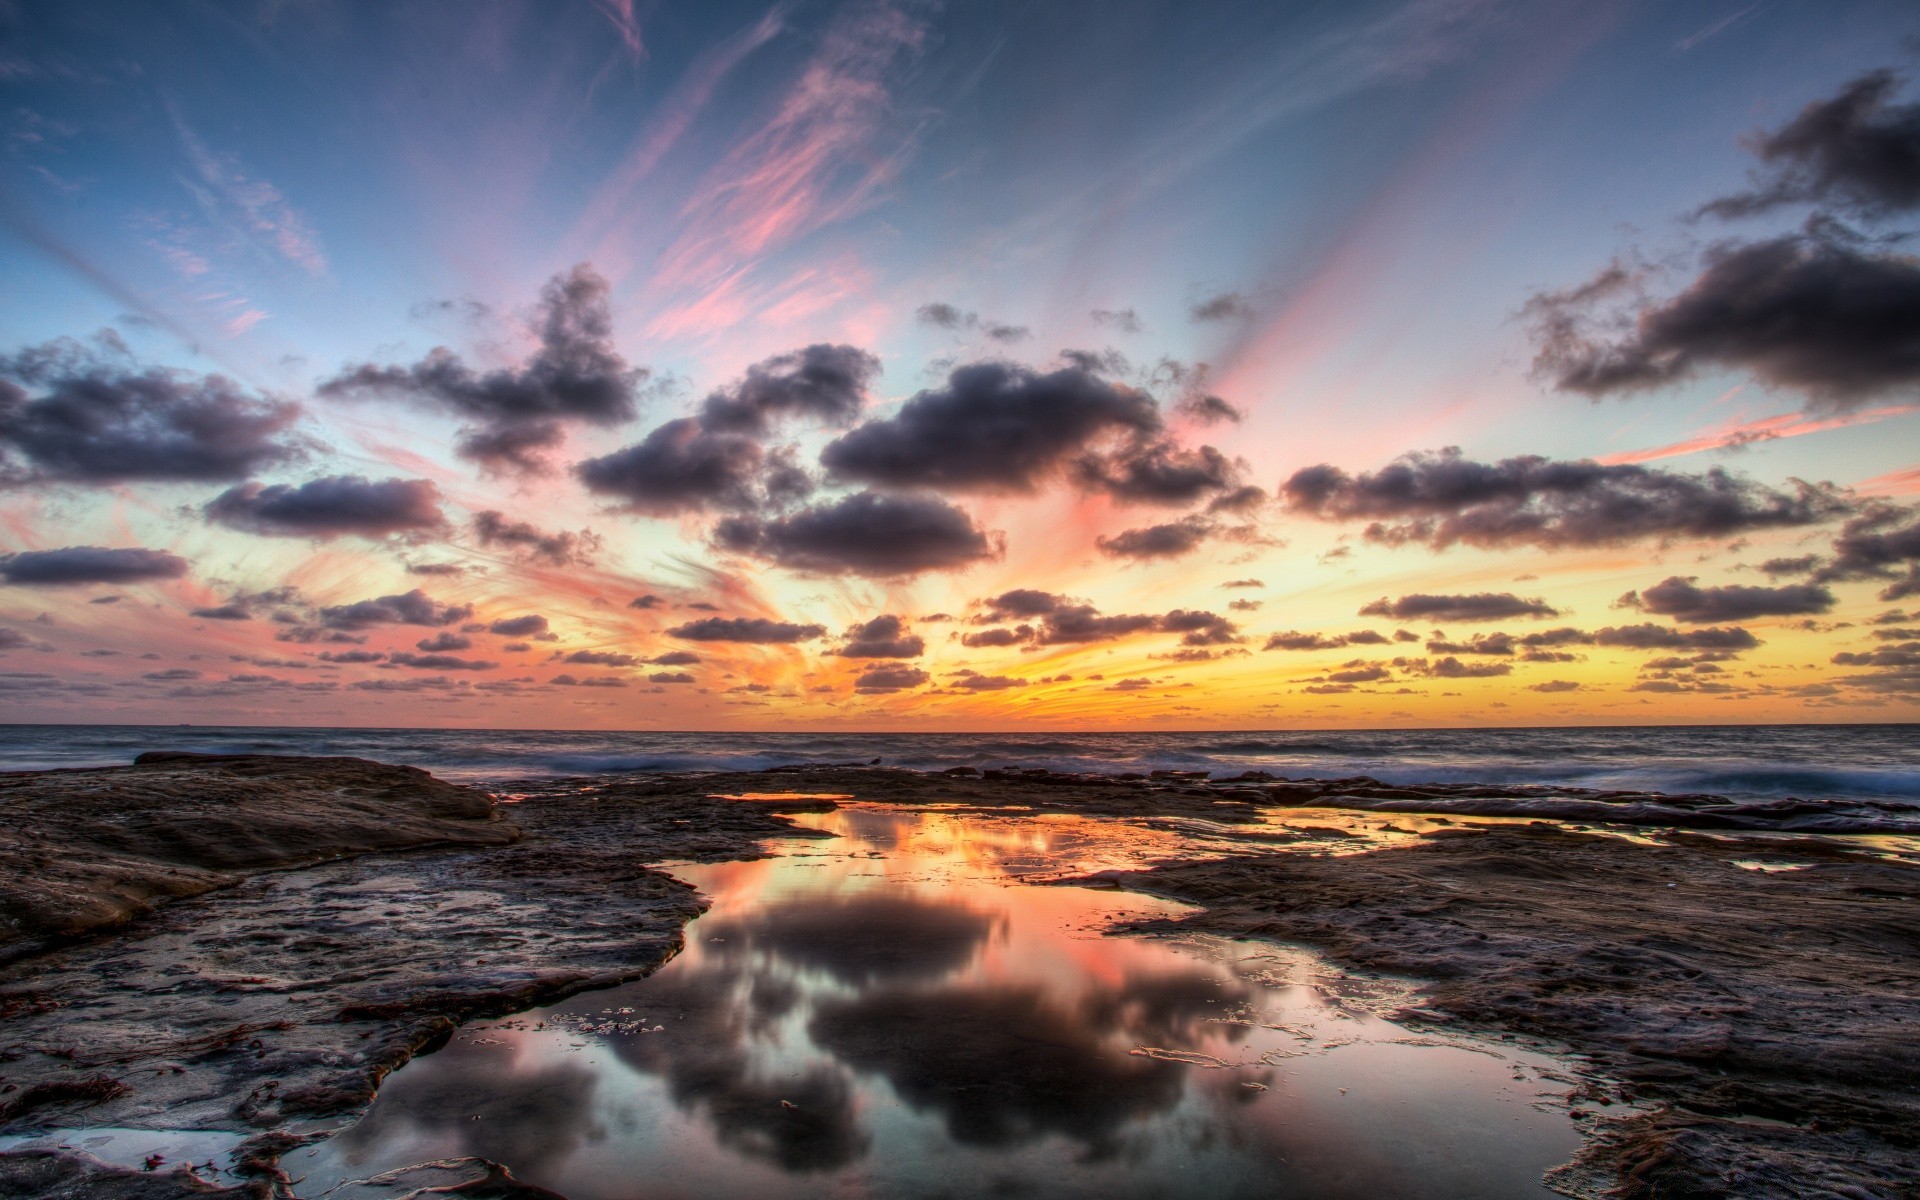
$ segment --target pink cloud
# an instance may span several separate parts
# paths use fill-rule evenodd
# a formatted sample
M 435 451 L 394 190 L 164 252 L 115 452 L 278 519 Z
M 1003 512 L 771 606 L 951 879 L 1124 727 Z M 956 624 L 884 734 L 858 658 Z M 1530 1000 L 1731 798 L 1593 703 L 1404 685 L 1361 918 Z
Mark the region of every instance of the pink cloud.
M 1600 456 L 1597 461 L 1606 464 L 1634 464 L 1706 451 L 1736 448 L 1758 442 L 1805 435 L 1838 428 L 1871 423 L 1919 411 L 1920 403 L 1879 407 L 1841 415 L 1815 417 L 1805 413 L 1787 413 L 1747 420 L 1734 420 L 1681 441 L 1657 447 Z

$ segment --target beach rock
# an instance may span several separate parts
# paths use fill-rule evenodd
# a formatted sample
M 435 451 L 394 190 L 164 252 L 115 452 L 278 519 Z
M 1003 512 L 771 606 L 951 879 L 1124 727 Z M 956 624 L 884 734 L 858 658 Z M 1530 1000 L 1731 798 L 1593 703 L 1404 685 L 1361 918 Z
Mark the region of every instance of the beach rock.
M 350 758 L 300 758 L 257 755 L 213 756 L 171 753 L 143 755 L 130 767 L 0 774 L 0 961 L 56 941 L 126 922 L 166 901 L 234 885 L 253 873 L 374 851 L 439 846 L 504 845 L 520 835 L 485 793 L 443 782 L 422 771 Z
M 1552 1180 L 1569 1194 L 1620 1198 L 1866 1196 L 1920 1196 L 1920 916 L 1920 868 L 1825 840 L 1669 835 L 1657 846 L 1542 824 L 1448 830 L 1409 844 L 1342 858 L 1266 852 L 1091 876 L 1089 885 L 1130 888 L 1203 906 L 1199 914 L 1135 926 L 1142 931 L 1200 930 L 1229 936 L 1306 943 L 1344 965 L 1430 980 L 1404 1017 L 1548 1038 L 1587 1057 L 1618 1094 L 1596 1096 L 1594 1141 Z M 1797 867 L 1763 873 L 1736 865 L 1751 854 Z
M 265 1180 L 249 1181 L 238 1186 L 225 1186 L 209 1183 L 182 1169 L 147 1171 L 109 1165 L 75 1150 L 32 1150 L 0 1155 L 0 1200 L 273 1200 L 271 1185 Z
M 692 889 L 647 864 L 661 861 L 756 858 L 765 837 L 809 835 L 779 813 L 781 801 L 733 803 L 694 785 L 668 791 L 646 780 L 583 791 L 578 783 L 557 784 L 509 806 L 517 821 L 499 820 L 485 794 L 349 767 L 338 773 L 322 762 L 249 765 L 278 803 L 307 807 L 329 780 L 402 781 L 403 821 L 462 821 L 515 834 L 464 845 L 448 837 L 436 848 L 328 859 L 300 869 L 263 872 L 154 910 L 129 925 L 16 959 L 0 973 L 0 1134 L 80 1126 L 258 1131 L 251 1157 L 270 1174 L 292 1123 L 347 1119 L 367 1103 L 387 1072 L 448 1037 L 461 1020 L 515 1011 L 647 974 L 679 949 L 683 926 L 704 907 Z M 175 763 L 165 784 L 136 767 L 137 788 L 118 787 L 123 809 L 96 807 L 109 831 L 97 834 L 69 818 L 75 842 L 93 844 L 176 811 L 193 821 L 209 785 L 236 789 L 232 804 L 255 811 L 271 826 L 274 801 L 243 797 L 226 764 Z M 345 823 L 329 822 L 333 847 L 351 844 Z M 353 802 L 377 814 L 379 797 L 360 792 Z M 298 849 L 291 833 L 280 833 L 288 854 Z

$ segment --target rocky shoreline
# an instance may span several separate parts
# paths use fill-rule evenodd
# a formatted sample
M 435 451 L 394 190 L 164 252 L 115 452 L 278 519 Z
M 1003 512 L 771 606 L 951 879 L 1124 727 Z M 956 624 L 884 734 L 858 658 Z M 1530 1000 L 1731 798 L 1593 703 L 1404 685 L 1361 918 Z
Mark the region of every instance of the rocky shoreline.
M 1200 906 L 1178 926 L 1309 945 L 1339 964 L 1426 980 L 1411 1021 L 1553 1040 L 1592 1063 L 1593 1081 L 1577 1101 L 1595 1129 L 1586 1151 L 1552 1180 L 1563 1192 L 1592 1196 L 1890 1197 L 1920 1194 L 1920 906 L 1920 869 L 1855 838 L 1795 836 L 1815 806 L 1760 815 L 1713 797 L 1555 795 L 1614 817 L 1612 832 L 1513 820 L 1468 827 L 1462 806 L 1538 805 L 1537 789 L 1208 778 L 1182 773 L 1113 777 L 1029 771 L 922 773 L 855 765 L 716 774 L 517 781 L 488 794 L 363 760 L 160 755 L 130 767 L 0 776 L 0 1134 L 76 1126 L 223 1129 L 245 1136 L 249 1181 L 220 1189 L 173 1165 L 127 1172 L 61 1152 L 0 1153 L 0 1197 L 284 1195 L 280 1155 L 353 1119 L 388 1073 L 474 1016 L 498 1015 L 647 974 L 674 954 L 701 901 L 655 863 L 756 858 L 766 837 L 812 836 L 780 814 L 833 807 L 832 799 L 727 799 L 769 793 L 818 793 L 980 814 L 1047 812 L 1207 829 L 1203 858 L 1068 882 L 1146 891 Z M 489 1163 L 423 1166 L 430 1177 L 395 1180 L 391 1195 L 430 1186 L 466 1196 L 547 1196 Z M 1293 822 L 1338 808 L 1401 834 L 1388 845 L 1342 845 L 1345 833 Z M 1368 811 L 1451 814 L 1414 833 Z

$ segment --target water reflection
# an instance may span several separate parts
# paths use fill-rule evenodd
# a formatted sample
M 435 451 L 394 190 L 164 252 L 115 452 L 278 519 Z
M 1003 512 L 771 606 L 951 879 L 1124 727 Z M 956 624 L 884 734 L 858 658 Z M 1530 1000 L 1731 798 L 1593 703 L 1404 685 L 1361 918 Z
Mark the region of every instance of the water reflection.
M 714 900 L 711 912 L 689 928 L 688 950 L 652 978 L 510 1019 L 467 1027 L 450 1047 L 396 1072 L 363 1122 L 288 1164 L 309 1196 L 344 1180 L 430 1158 L 483 1155 L 569 1197 L 929 1195 L 1545 1197 L 1538 1173 L 1569 1155 L 1578 1139 L 1563 1113 L 1534 1104 L 1559 1092 L 1546 1058 L 1422 1040 L 1368 1014 L 1354 989 L 1311 987 L 1315 961 L 1301 953 L 1234 943 L 1101 937 L 1116 919 L 1176 910 L 1151 898 L 1019 883 L 1033 874 L 1129 865 L 1178 848 L 1172 833 L 1064 817 L 984 818 L 856 806 L 807 819 L 840 835 L 839 841 L 783 846 L 773 859 L 677 869 Z

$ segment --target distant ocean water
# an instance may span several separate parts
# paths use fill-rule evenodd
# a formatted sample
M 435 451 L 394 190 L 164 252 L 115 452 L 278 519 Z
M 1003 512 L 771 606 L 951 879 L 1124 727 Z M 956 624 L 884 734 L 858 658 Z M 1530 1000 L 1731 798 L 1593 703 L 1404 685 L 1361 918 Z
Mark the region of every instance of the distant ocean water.
M 917 769 L 1023 766 L 1079 771 L 1205 770 L 1229 775 L 1255 769 L 1295 778 L 1373 777 L 1392 783 L 1461 782 L 1570 785 L 1593 788 L 1723 795 L 1737 800 L 1820 799 L 1881 802 L 1920 810 L 1920 724 L 1256 732 L 951 734 L 577 732 L 573 731 L 22 725 L 0 726 L 0 770 L 123 764 L 147 750 L 358 756 L 425 768 L 444 778 L 483 783 L 527 776 L 765 768 L 790 764 L 870 761 Z

